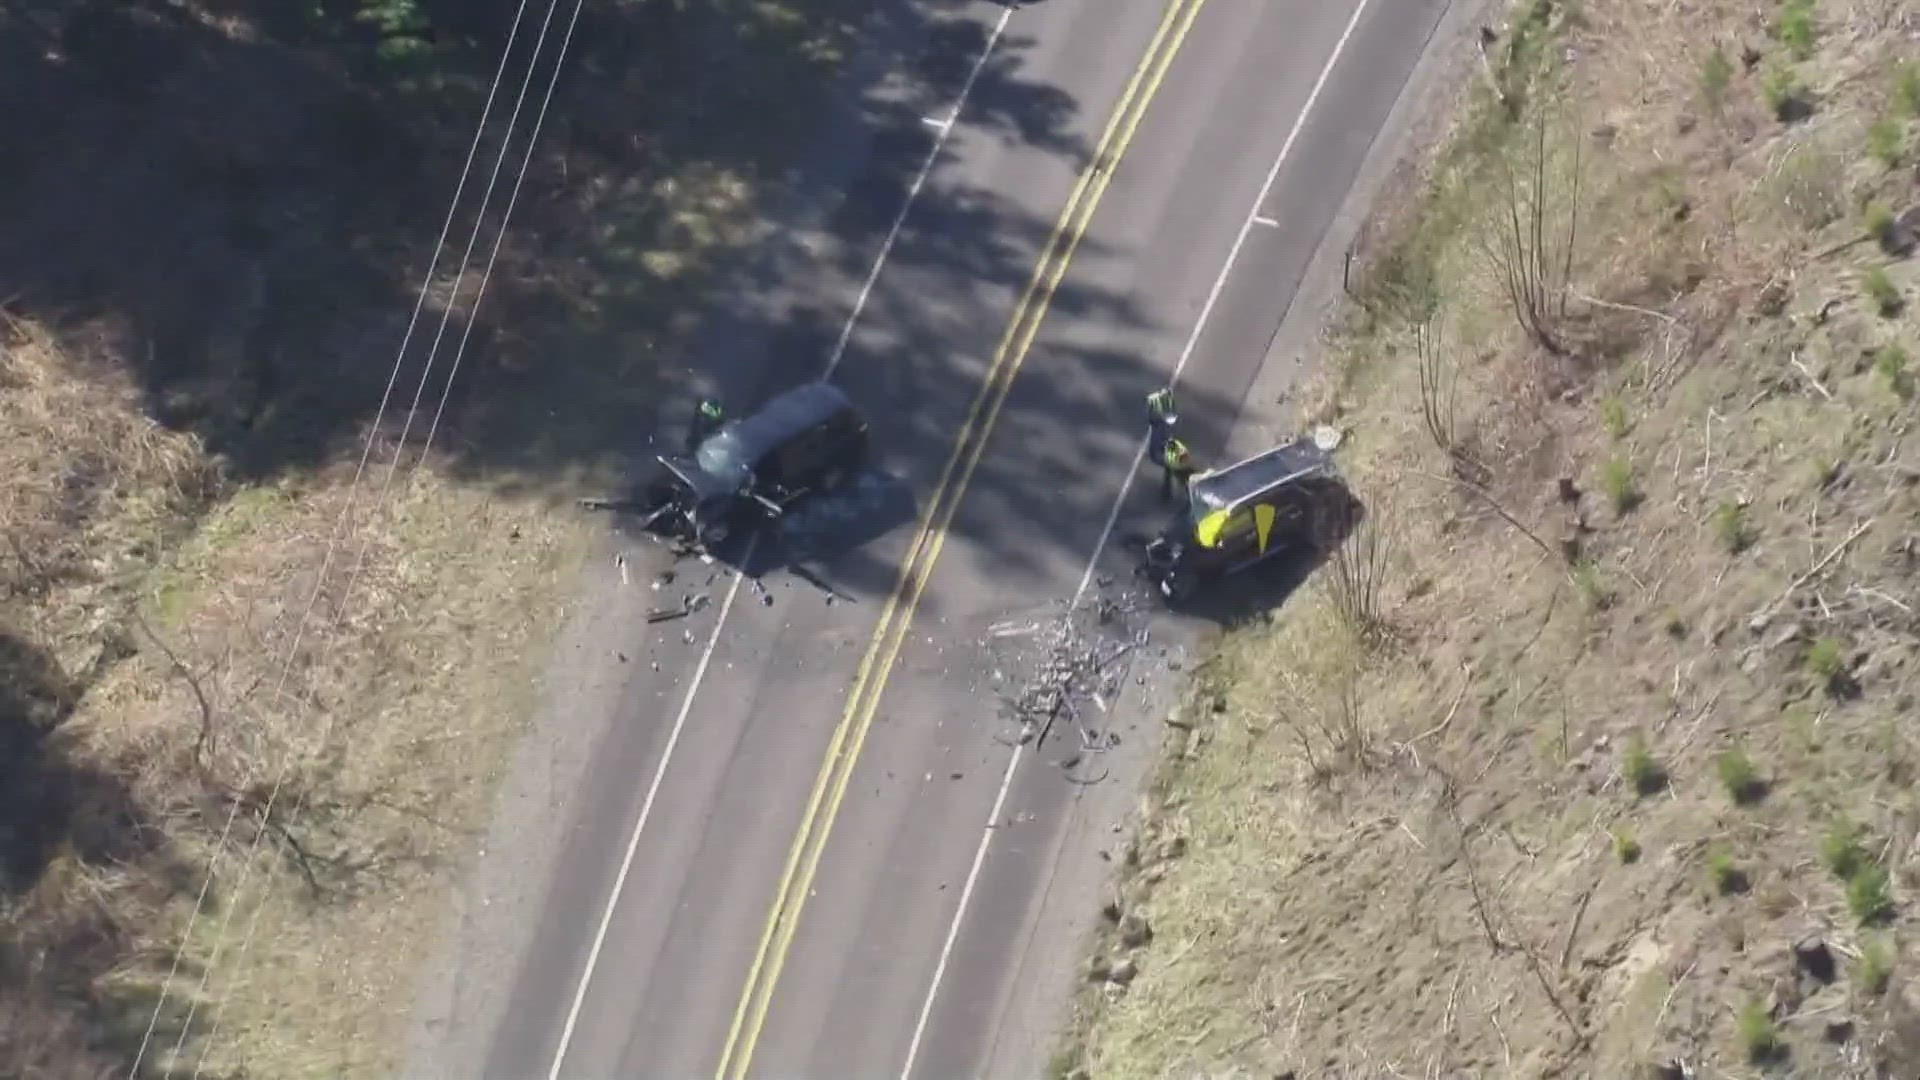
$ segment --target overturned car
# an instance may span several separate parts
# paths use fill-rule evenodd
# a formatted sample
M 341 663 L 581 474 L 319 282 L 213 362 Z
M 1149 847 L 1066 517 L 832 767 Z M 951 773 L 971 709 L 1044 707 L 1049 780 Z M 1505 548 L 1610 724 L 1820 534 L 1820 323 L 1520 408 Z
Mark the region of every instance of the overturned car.
M 1317 432 L 1230 465 L 1193 476 L 1188 485 L 1188 498 L 1175 520 L 1146 546 L 1141 570 L 1165 598 L 1176 603 L 1188 598 L 1205 585 L 1286 553 L 1309 551 L 1331 540 L 1353 504 L 1335 469 L 1330 451 L 1336 440 Z
M 801 385 L 772 398 L 757 412 L 723 425 L 687 453 L 658 455 L 661 474 L 644 489 L 640 503 L 647 529 L 706 550 L 775 521 L 799 501 L 836 487 L 864 465 L 869 447 L 868 424 L 842 390 L 821 380 Z

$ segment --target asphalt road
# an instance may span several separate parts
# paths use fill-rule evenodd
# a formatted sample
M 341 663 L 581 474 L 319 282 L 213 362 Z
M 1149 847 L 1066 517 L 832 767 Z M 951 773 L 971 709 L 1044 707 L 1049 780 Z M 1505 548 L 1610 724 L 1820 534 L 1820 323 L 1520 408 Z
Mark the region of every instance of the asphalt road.
M 648 588 L 662 556 L 635 544 L 621 579 L 604 570 L 548 692 L 575 749 L 530 755 L 507 785 L 490 893 L 466 914 L 410 1073 L 501 1077 L 902 1076 L 1037 1076 L 1103 872 L 1085 804 L 1090 765 L 1072 742 L 1012 751 L 998 699 L 1031 672 L 1034 638 L 994 630 L 1053 617 L 1083 590 L 1117 596 L 1127 584 L 1129 534 L 1158 526 L 1157 476 L 1144 471 L 1118 504 L 1140 450 L 1142 397 L 1178 369 L 1183 428 L 1203 459 L 1224 448 L 1293 295 L 1448 5 L 1448 0 L 1047 0 L 1010 11 L 996 4 L 924 4 L 932 20 L 898 23 L 899 77 L 875 81 L 824 144 L 816 198 L 748 276 L 739 304 L 714 315 L 707 342 L 718 382 L 736 401 L 830 369 L 873 419 L 884 474 L 822 514 L 855 518 L 808 530 L 804 571 L 841 601 L 779 566 L 796 547 L 766 544 L 764 592 L 719 569 L 684 563 L 658 592 Z M 1124 740 L 1098 757 L 1109 807 L 1126 805 L 1191 627 L 1159 620 L 1103 724 Z M 712 601 L 692 618 L 649 626 L 645 608 L 692 591 Z

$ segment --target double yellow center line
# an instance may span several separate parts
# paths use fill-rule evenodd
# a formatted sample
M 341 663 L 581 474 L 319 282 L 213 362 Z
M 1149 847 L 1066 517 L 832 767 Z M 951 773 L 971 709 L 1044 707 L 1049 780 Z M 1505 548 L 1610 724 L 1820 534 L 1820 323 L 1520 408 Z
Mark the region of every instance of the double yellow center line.
M 1204 0 L 1171 0 L 1140 63 L 1134 70 L 1095 147 L 1091 162 L 1080 174 L 1015 310 L 919 524 L 914 540 L 859 668 L 844 713 L 834 732 L 779 881 L 776 896 L 731 1024 L 716 1074 L 718 1080 L 745 1078 L 807 897 L 891 669 L 895 663 L 958 506 L 983 453 L 1002 406 L 1098 204 Z

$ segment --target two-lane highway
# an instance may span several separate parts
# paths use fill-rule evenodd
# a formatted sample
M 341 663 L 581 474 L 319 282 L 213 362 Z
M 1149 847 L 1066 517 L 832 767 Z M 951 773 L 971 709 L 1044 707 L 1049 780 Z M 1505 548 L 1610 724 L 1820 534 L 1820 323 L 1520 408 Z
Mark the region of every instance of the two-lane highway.
M 859 602 L 828 605 L 802 588 L 760 593 L 720 578 L 715 611 L 666 644 L 680 670 L 624 675 L 616 688 L 576 698 L 600 735 L 553 800 L 567 824 L 509 969 L 477 967 L 454 982 L 512 977 L 503 1004 L 472 1023 L 446 1020 L 446 1042 L 481 1042 L 486 1074 L 497 1077 L 1012 1077 L 1038 1074 L 1046 1050 L 1028 1029 L 1009 1035 L 1009 1001 L 1043 983 L 1064 1003 L 1078 941 L 1032 935 L 1048 902 L 1096 911 L 1092 896 L 1047 896 L 1078 789 L 997 742 L 996 658 L 981 646 L 987 625 L 1085 591 L 1100 551 L 1124 575 L 1125 554 L 1108 543 L 1114 521 L 1154 523 L 1153 484 L 1136 484 L 1144 393 L 1179 374 L 1184 418 L 1201 453 L 1220 448 L 1298 281 L 1449 0 L 1049 0 L 1014 10 L 983 3 L 965 9 L 986 48 L 1020 48 L 1020 80 L 969 79 L 957 112 L 928 118 L 930 166 L 905 186 L 886 232 L 847 244 L 865 263 L 792 267 L 791 290 L 849 331 L 819 357 L 767 356 L 776 385 L 834 366 L 833 376 L 872 416 L 886 467 L 913 496 L 914 519 L 857 551 L 828 555 L 819 569 Z M 1076 106 L 1049 139 L 1012 138 L 969 117 L 1019 114 L 1027 87 L 1044 87 Z M 415 1069 L 454 1068 L 473 1054 L 451 1045 L 416 1057 Z M 477 917 L 466 934 L 494 933 Z

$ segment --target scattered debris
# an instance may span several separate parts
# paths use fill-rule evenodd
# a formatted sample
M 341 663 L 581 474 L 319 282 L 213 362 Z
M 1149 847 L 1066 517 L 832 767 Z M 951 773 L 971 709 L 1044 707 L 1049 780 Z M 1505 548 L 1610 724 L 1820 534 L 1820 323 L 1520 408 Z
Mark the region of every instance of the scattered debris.
M 1042 745 L 1063 717 L 1077 726 L 1081 748 L 1059 764 L 1070 772 L 1119 742 L 1114 733 L 1098 729 L 1083 720 L 1083 704 L 1091 704 L 1099 714 L 1109 713 L 1125 683 L 1129 658 L 1149 641 L 1146 630 L 1131 630 L 1127 619 L 1145 606 L 1136 596 L 1098 596 L 1077 609 L 1051 619 L 1013 620 L 992 624 L 987 630 L 988 639 L 1031 641 L 1038 654 L 1024 658 L 1025 678 L 1003 699 L 1009 718 L 1019 725 L 1018 744 Z M 1094 783 L 1105 777 L 1104 771 L 1096 778 L 1080 778 L 1078 782 Z
M 702 593 L 687 593 L 683 598 L 680 606 L 676 608 L 658 608 L 648 612 L 647 619 L 648 623 L 660 623 L 686 617 L 707 607 L 711 601 L 710 594 Z

